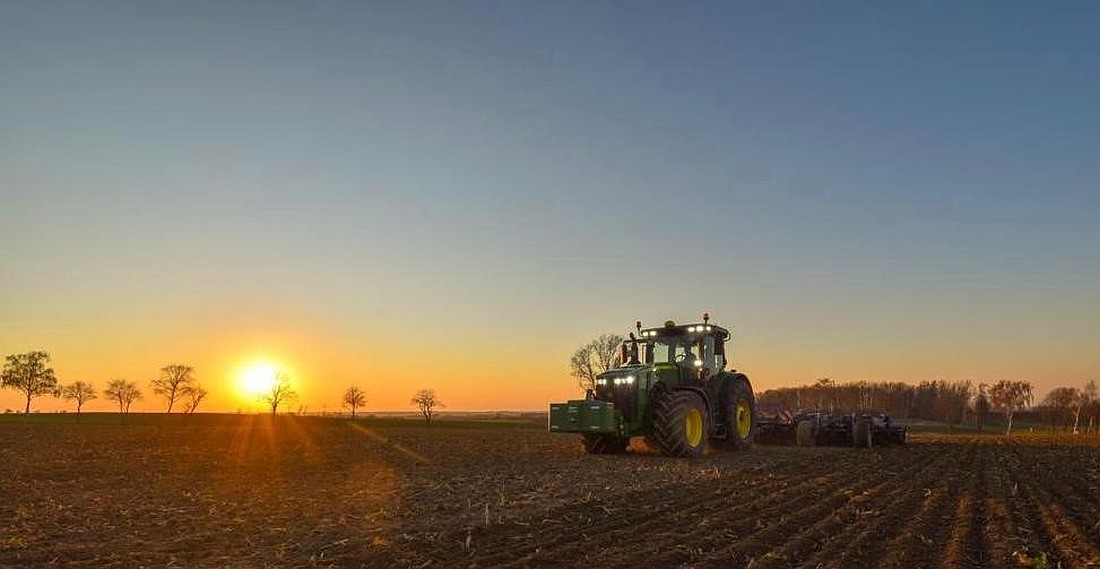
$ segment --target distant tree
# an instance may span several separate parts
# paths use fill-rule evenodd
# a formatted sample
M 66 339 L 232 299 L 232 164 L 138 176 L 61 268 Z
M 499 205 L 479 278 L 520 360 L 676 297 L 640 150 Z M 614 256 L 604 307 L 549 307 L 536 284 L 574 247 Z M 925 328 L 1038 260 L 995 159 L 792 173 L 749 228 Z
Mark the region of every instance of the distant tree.
M 988 385 L 983 383 L 979 385 L 977 394 L 974 399 L 973 406 L 977 429 L 979 432 L 983 431 L 985 422 L 991 407 L 991 405 L 988 394 Z
M 581 389 L 586 391 L 594 388 L 596 376 L 605 371 L 612 368 L 618 355 L 618 349 L 624 340 L 623 336 L 615 334 L 604 334 L 578 348 L 570 358 L 570 375 L 577 380 Z
M 1062 419 L 1064 423 L 1069 423 L 1068 419 L 1080 399 L 1080 393 L 1078 389 L 1070 387 L 1059 387 L 1050 391 L 1045 398 L 1041 405 L 1048 408 L 1051 412 L 1052 426 L 1055 420 Z M 1081 411 L 1078 405 L 1076 408 L 1077 414 Z M 1074 431 L 1076 431 L 1076 419 L 1074 425 Z
M 1011 433 L 1012 422 L 1015 411 L 1022 409 L 1032 402 L 1032 386 L 1029 382 L 1021 381 L 1001 380 L 989 388 L 990 401 L 994 407 L 1003 411 L 1006 417 L 1006 435 Z
M 827 378 L 817 378 L 809 389 L 812 394 L 812 403 L 817 410 L 834 412 L 839 406 L 837 384 L 833 379 Z
M 184 411 L 187 414 L 193 414 L 199 405 L 208 395 L 208 391 L 196 383 L 187 387 L 183 392 L 183 402 L 185 406 Z
M 1093 421 L 1093 411 L 1097 406 L 1098 391 L 1096 380 L 1089 380 L 1080 391 L 1081 402 L 1081 408 L 1089 414 L 1089 431 L 1092 431 Z M 1075 423 L 1075 433 L 1076 431 L 1076 421 Z
M 128 414 L 132 403 L 143 398 L 142 393 L 135 383 L 126 381 L 125 379 L 112 379 L 108 384 L 108 388 L 103 391 L 106 398 L 117 403 L 119 407 L 120 414 Z
M 297 393 L 292 389 L 289 376 L 284 372 L 279 371 L 275 375 L 275 377 L 269 389 L 260 395 L 259 399 L 271 408 L 272 415 L 275 415 L 280 404 L 297 398 Z
M 417 406 L 427 424 L 431 425 L 436 407 L 446 407 L 432 389 L 420 389 L 411 400 L 411 403 Z
M 76 381 L 71 384 L 62 387 L 60 393 L 64 399 L 76 401 L 76 412 L 79 417 L 82 407 L 86 402 L 97 398 L 96 391 L 90 383 L 82 381 Z
M 58 383 L 53 369 L 47 366 L 50 360 L 49 354 L 44 351 L 32 351 L 22 354 L 8 355 L 0 378 L 0 386 L 20 390 L 26 396 L 25 414 L 29 414 L 32 398 L 44 395 L 58 395 Z
M 186 391 L 195 380 L 193 367 L 180 364 L 170 364 L 160 369 L 161 376 L 151 382 L 152 389 L 155 394 L 163 396 L 168 401 L 167 413 L 171 413 L 175 403 L 184 396 Z
M 953 430 L 954 425 L 962 421 L 965 415 L 968 403 L 973 392 L 971 381 L 959 381 L 949 382 L 940 380 L 934 384 L 935 408 L 938 415 L 937 419 L 948 424 L 949 430 Z
M 351 410 L 353 421 L 356 417 L 357 409 L 365 405 L 367 400 L 364 391 L 356 386 L 350 386 L 345 391 L 343 395 L 343 405 Z

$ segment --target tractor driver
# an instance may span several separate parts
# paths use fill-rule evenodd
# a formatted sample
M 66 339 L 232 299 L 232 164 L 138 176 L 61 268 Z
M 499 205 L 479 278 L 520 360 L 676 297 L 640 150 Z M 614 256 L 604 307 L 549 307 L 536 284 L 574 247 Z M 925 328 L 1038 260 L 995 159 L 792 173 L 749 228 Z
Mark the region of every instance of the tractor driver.
M 678 359 L 680 363 L 681 363 L 689 367 L 693 367 L 694 363 L 697 359 L 694 353 L 693 353 L 691 344 L 684 344 L 683 349 L 685 350 Z

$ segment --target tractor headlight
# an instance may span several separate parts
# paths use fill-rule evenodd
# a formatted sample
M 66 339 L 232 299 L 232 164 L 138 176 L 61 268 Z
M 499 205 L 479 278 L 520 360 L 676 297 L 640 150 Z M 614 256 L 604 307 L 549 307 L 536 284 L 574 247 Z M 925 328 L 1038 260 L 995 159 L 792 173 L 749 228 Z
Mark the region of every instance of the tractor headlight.
M 631 385 L 635 382 L 635 377 L 631 375 L 632 376 L 620 377 L 615 378 L 611 381 L 613 381 L 614 385 L 619 386 Z
M 703 361 L 699 359 L 696 359 L 694 362 L 695 367 L 702 367 L 703 363 Z
M 607 379 L 603 378 L 601 379 L 596 379 L 595 383 L 596 383 L 597 386 L 603 386 L 607 385 Z

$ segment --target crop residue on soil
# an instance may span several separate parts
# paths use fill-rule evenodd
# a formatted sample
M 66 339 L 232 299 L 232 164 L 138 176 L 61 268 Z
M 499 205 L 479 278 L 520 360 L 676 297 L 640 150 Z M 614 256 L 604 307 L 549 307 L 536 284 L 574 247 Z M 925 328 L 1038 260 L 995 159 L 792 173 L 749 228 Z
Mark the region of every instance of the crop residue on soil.
M 549 434 L 534 426 L 481 428 L 440 422 L 428 429 L 417 424 L 312 418 L 215 415 L 142 419 L 127 425 L 110 422 L 0 423 L 0 566 L 362 566 L 591 566 L 874 567 L 1085 567 L 1100 561 L 1100 437 L 917 435 L 908 446 L 877 449 L 758 447 L 747 453 L 717 452 L 698 460 L 670 459 L 642 452 L 613 457 L 585 455 L 575 437 Z

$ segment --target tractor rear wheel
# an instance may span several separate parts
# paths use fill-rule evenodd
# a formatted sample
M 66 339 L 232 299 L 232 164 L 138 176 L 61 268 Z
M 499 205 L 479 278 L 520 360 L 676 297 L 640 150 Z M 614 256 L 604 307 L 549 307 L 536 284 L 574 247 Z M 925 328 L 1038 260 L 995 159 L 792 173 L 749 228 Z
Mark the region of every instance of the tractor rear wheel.
M 737 450 L 745 450 L 751 447 L 757 435 L 755 396 L 747 377 L 742 374 L 735 374 L 724 385 L 721 399 L 722 403 L 722 419 L 726 427 L 727 437 L 725 442 L 727 447 Z
M 689 391 L 675 391 L 660 397 L 655 403 L 653 418 L 653 437 L 664 453 L 669 456 L 680 457 L 697 457 L 702 454 L 710 431 L 709 417 L 701 396 Z
M 815 427 L 814 422 L 810 420 L 802 420 L 797 424 L 796 431 L 796 445 L 800 447 L 815 446 L 816 442 L 814 433 Z
M 854 422 L 853 429 L 853 438 L 854 446 L 858 448 L 872 448 L 872 431 L 870 421 L 862 420 Z
M 620 454 L 625 452 L 629 444 L 629 439 L 621 438 L 605 435 L 587 434 L 583 436 L 583 444 L 586 451 L 590 454 Z

